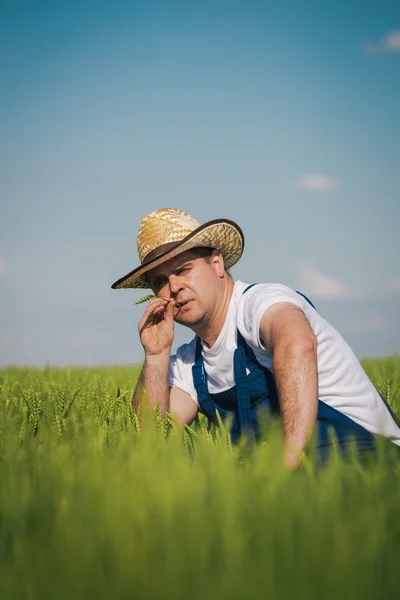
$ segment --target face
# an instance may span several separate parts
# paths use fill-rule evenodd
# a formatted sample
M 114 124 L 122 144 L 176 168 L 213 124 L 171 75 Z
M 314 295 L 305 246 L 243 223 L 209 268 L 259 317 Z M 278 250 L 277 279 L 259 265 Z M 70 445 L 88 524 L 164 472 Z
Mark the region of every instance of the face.
M 218 304 L 218 299 L 222 289 L 222 279 L 224 275 L 224 266 L 222 256 L 215 250 L 208 259 L 199 256 L 194 252 L 189 250 L 148 272 L 148 278 L 154 293 L 158 296 L 172 299 L 181 306 L 175 308 L 175 319 L 178 323 L 191 327 L 199 324 L 208 318 Z

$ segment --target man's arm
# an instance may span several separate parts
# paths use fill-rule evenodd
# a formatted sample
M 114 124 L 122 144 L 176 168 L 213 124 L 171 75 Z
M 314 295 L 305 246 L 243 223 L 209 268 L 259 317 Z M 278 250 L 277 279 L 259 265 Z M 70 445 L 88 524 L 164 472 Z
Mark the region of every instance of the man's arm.
M 145 359 L 142 371 L 133 394 L 132 405 L 134 411 L 138 410 L 146 396 L 152 410 L 159 402 L 161 414 L 164 418 L 166 412 L 170 412 L 174 416 L 183 424 L 190 424 L 194 419 L 197 413 L 197 406 L 194 400 L 184 391 L 174 387 L 170 391 L 169 382 L 169 368 L 171 348 L 174 336 L 174 301 L 155 297 L 155 299 L 150 300 L 138 325 L 139 336 L 145 352 Z
M 293 304 L 281 302 L 274 305 L 267 309 L 262 317 L 260 324 L 260 337 L 265 346 L 272 351 L 274 375 L 278 391 L 285 438 L 285 462 L 289 468 L 297 468 L 300 464 L 302 454 L 306 447 L 314 426 L 317 414 L 318 396 L 317 340 L 305 315 L 302 310 Z
M 154 409 L 159 401 L 161 414 L 164 418 L 166 412 L 170 412 L 182 425 L 190 425 L 196 417 L 198 409 L 196 404 L 189 394 L 176 387 L 170 387 L 168 379 L 169 361 L 169 354 L 161 357 L 146 357 L 144 365 L 135 390 L 132 401 L 133 410 L 136 412 L 143 402 L 146 394 L 151 409 Z
M 156 356 L 146 356 L 144 363 L 143 368 L 137 383 L 132 400 L 132 406 L 135 413 L 144 401 L 146 395 L 150 406 L 153 410 L 156 406 L 159 401 L 161 414 L 164 418 L 166 412 L 170 411 L 169 395 L 170 396 L 168 377 L 170 355 L 168 351 Z
M 172 416 L 176 418 L 181 425 L 190 425 L 196 417 L 198 411 L 198 407 L 196 403 L 189 394 L 176 387 L 172 387 L 170 390 L 170 411 Z

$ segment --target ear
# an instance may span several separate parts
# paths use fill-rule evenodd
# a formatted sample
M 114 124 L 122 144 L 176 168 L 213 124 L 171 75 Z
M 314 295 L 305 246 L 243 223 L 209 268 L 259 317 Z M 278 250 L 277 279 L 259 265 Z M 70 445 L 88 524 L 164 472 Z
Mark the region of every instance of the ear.
M 213 266 L 218 276 L 218 277 L 222 278 L 224 276 L 225 270 L 224 265 L 224 261 L 222 256 L 218 250 L 214 249 L 211 256 L 211 263 Z

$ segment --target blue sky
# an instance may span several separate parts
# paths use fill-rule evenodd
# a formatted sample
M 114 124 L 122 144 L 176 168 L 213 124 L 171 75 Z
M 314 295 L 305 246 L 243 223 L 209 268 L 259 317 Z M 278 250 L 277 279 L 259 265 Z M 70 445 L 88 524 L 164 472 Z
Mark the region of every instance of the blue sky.
M 341 332 L 359 357 L 400 353 L 400 268 L 399 264 L 400 180 L 400 5 L 398 1 L 278 2 L 258 1 L 164 2 L 25 2 L 1 0 L 0 17 L 0 364 L 102 364 L 140 362 L 143 355 L 136 327 L 143 308 L 134 305 L 141 291 L 109 289 L 112 283 L 137 265 L 136 234 L 143 215 L 162 206 L 177 206 L 201 221 L 222 217 L 237 220 L 246 235 L 245 255 L 231 273 L 245 282 L 278 281 L 309 294 L 323 315 Z M 188 339 L 192 332 L 178 328 L 176 344 Z

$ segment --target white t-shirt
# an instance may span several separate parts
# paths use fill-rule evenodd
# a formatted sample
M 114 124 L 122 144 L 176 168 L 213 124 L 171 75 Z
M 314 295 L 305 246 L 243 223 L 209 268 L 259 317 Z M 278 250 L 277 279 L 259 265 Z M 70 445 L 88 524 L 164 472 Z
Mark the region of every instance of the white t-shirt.
M 257 284 L 243 294 L 249 284 L 236 281 L 224 325 L 214 345 L 210 349 L 202 343 L 202 353 L 208 381 L 208 389 L 210 393 L 222 392 L 234 386 L 233 357 L 237 345 L 236 332 L 238 328 L 248 345 L 252 348 L 259 363 L 273 372 L 272 353 L 260 343 L 259 332 L 261 317 L 271 305 L 281 302 L 289 302 L 301 308 L 306 316 L 317 340 L 319 399 L 352 419 L 373 434 L 380 434 L 390 438 L 400 446 L 400 430 L 393 419 L 387 407 L 367 376 L 357 358 L 342 336 L 300 295 L 286 286 L 273 283 Z M 197 393 L 193 383 L 192 366 L 195 360 L 196 335 L 192 341 L 179 347 L 176 354 L 171 356 L 169 379 L 170 386 L 174 386 L 188 393 L 198 405 Z

